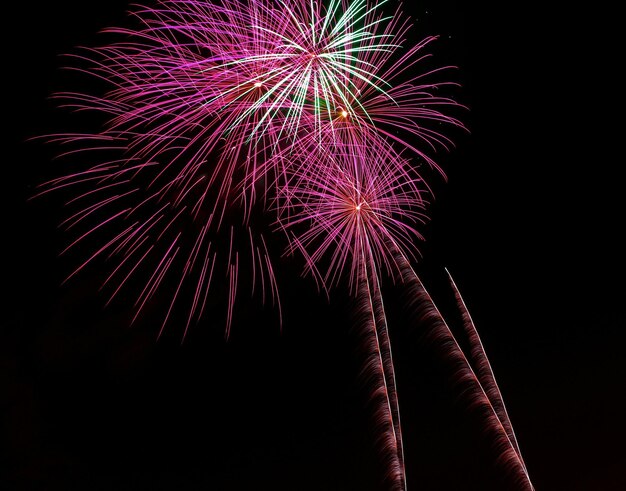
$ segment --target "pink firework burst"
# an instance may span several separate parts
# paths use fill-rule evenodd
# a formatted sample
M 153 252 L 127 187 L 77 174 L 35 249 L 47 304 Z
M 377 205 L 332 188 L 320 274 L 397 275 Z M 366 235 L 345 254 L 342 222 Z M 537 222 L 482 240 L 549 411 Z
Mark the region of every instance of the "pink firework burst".
M 306 151 L 301 158 L 307 158 L 307 165 L 294 165 L 289 185 L 285 186 L 279 208 L 281 214 L 279 219 L 290 240 L 289 252 L 300 251 L 305 255 L 307 270 L 320 279 L 325 287 L 335 286 L 347 270 L 351 289 L 356 287 L 356 280 L 365 264 L 371 263 L 385 267 L 391 275 L 400 272 L 389 253 L 387 242 L 391 241 L 412 258 L 416 250 L 413 241 L 422 239 L 417 227 L 424 222 L 427 191 L 420 176 L 415 173 L 409 162 L 396 154 L 390 146 L 357 147 L 344 145 L 323 144 L 326 153 Z M 326 272 L 319 272 L 320 264 L 326 264 Z
M 302 170 L 320 164 L 319 159 L 302 157 L 304 152 L 316 153 L 323 141 L 335 140 L 334 146 L 348 145 L 352 149 L 376 146 L 376 152 L 395 162 L 402 160 L 389 141 L 416 152 L 418 158 L 436 167 L 436 163 L 407 138 L 417 136 L 429 146 L 447 142 L 442 134 L 428 129 L 428 121 L 461 124 L 438 110 L 456 103 L 430 93 L 442 84 L 429 82 L 431 71 L 394 83 L 425 56 L 422 50 L 432 37 L 407 50 L 401 49 L 409 24 L 399 11 L 385 17 L 378 3 L 365 1 L 324 3 L 290 0 L 277 2 L 229 0 L 217 4 L 188 0 L 165 0 L 155 8 L 140 7 L 132 14 L 136 28 L 112 28 L 104 31 L 119 40 L 72 56 L 81 66 L 73 69 L 105 82 L 111 89 L 103 95 L 68 92 L 56 94 L 63 106 L 79 111 L 94 111 L 105 118 L 104 129 L 92 134 L 77 133 L 56 136 L 82 163 L 98 155 L 98 164 L 49 182 L 42 193 L 55 189 L 75 189 L 69 204 L 73 210 L 65 225 L 77 234 L 72 246 L 85 243 L 85 238 L 99 236 L 103 242 L 77 271 L 99 256 L 119 261 L 106 283 L 114 297 L 131 279 L 142 276 L 148 279 L 136 304 L 137 312 L 178 272 L 183 278 L 172 294 L 175 300 L 193 296 L 190 319 L 201 317 L 213 266 L 222 262 L 233 285 L 237 285 L 237 245 L 220 237 L 238 236 L 255 268 L 263 264 L 273 295 L 276 289 L 267 249 L 260 257 L 255 245 L 248 251 L 248 230 L 255 207 L 261 209 L 272 195 L 284 196 L 293 174 L 319 175 L 319 169 Z M 227 301 L 231 312 L 237 288 Z M 291 168 L 297 160 L 300 170 Z

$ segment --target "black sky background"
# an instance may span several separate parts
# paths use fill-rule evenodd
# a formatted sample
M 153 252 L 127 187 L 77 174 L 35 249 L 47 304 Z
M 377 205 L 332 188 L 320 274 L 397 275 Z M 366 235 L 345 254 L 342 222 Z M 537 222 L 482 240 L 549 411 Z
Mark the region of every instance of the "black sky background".
M 0 489 L 67 490 L 249 490 L 383 490 L 365 390 L 358 380 L 359 360 L 350 300 L 338 293 L 329 305 L 309 280 L 298 280 L 298 262 L 286 262 L 280 273 L 285 313 L 282 334 L 272 312 L 253 303 L 238 311 L 229 343 L 223 341 L 221 320 L 195 327 L 182 346 L 176 330 L 155 341 L 159 323 L 148 320 L 130 328 L 131 308 L 104 309 L 96 291 L 103 274 L 93 270 L 60 288 L 70 264 L 57 256 L 66 244 L 56 226 L 63 216 L 59 199 L 27 201 L 37 183 L 61 170 L 61 163 L 51 162 L 56 149 L 26 139 L 39 134 L 70 129 L 71 118 L 55 109 L 48 95 L 64 87 L 58 54 L 99 42 L 98 29 L 125 23 L 125 1 L 83 2 L 66 0 L 42 5 L 15 3 L 4 9 L 2 209 L 3 286 L 0 340 Z M 620 92 L 610 53 L 615 45 L 609 20 L 615 15 L 597 5 L 565 8 L 506 3 L 496 8 L 446 0 L 408 7 L 420 35 L 440 34 L 441 40 L 431 49 L 440 62 L 458 65 L 459 100 L 471 108 L 465 118 L 471 134 L 457 135 L 458 149 L 440 156 L 450 180 L 441 185 L 428 227 L 419 274 L 446 307 L 444 265 L 453 273 L 477 325 L 498 380 L 536 490 L 626 490 L 626 453 L 623 448 L 626 380 L 625 356 L 623 199 L 619 126 L 607 117 L 616 114 Z M 398 289 L 390 288 L 388 299 L 405 438 L 409 490 L 514 490 L 496 464 L 479 422 L 469 415 L 445 379 L 445 365 L 405 329 Z

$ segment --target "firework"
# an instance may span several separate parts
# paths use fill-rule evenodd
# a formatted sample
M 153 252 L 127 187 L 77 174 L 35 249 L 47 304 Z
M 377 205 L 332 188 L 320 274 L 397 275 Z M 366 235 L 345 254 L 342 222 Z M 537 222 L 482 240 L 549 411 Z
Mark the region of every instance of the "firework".
M 365 373 L 367 378 L 374 381 L 371 394 L 382 443 L 380 447 L 388 464 L 388 478 L 393 489 L 405 489 L 404 462 L 399 408 L 397 399 L 394 368 L 384 306 L 379 283 L 382 266 L 391 274 L 399 274 L 399 267 L 390 255 L 386 244 L 389 240 L 401 245 L 409 253 L 414 252 L 413 241 L 421 236 L 415 227 L 424 220 L 424 193 L 419 176 L 408 178 L 410 167 L 387 147 L 387 152 L 380 152 L 381 148 L 355 148 L 344 145 L 322 145 L 329 153 L 304 153 L 309 160 L 308 166 L 293 166 L 296 170 L 284 192 L 286 204 L 278 206 L 281 213 L 280 224 L 290 239 L 290 252 L 298 251 L 304 255 L 307 271 L 315 276 L 326 289 L 334 286 L 347 273 L 350 289 L 356 294 L 360 317 L 362 345 L 366 354 Z M 326 265 L 326 271 L 319 271 L 322 264 Z
M 459 377 L 488 414 L 488 423 L 508 465 L 521 470 L 520 482 L 530 483 L 504 404 L 469 314 L 463 310 L 477 376 L 409 264 L 416 261 L 428 197 L 433 196 L 425 174 L 445 175 L 431 153 L 453 145 L 441 127 L 464 127 L 452 113 L 461 105 L 437 92 L 450 83 L 437 80 L 444 68 L 428 68 L 426 50 L 434 36 L 406 48 L 410 22 L 399 9 L 387 16 L 381 9 L 385 1 L 224 0 L 216 4 L 198 0 L 162 0 L 153 8 L 139 7 L 131 14 L 136 27 L 106 29 L 117 41 L 73 55 L 74 69 L 104 82 L 109 89 L 102 95 L 68 92 L 55 95 L 63 107 L 97 113 L 104 125 L 94 132 L 57 135 L 50 139 L 68 147 L 64 155 L 82 167 L 44 185 L 40 195 L 55 190 L 74 191 L 67 204 L 71 214 L 62 224 L 75 237 L 65 251 L 92 246 L 92 252 L 69 277 L 98 261 L 111 261 L 112 267 L 102 286 L 109 291 L 109 302 L 125 291 L 134 293 L 135 320 L 163 290 L 169 290 L 159 336 L 177 307 L 186 315 L 183 335 L 206 314 L 213 302 L 210 289 L 216 275 L 226 279 L 226 337 L 234 320 L 236 299 L 246 287 L 281 308 L 268 239 L 267 221 L 285 233 L 288 254 L 302 253 L 306 270 L 327 293 L 345 278 L 357 301 L 365 363 L 390 488 L 406 489 L 401 425 L 393 362 L 381 285 L 383 274 L 408 284 L 427 312 L 436 312 L 429 328 L 451 345 L 449 357 L 463 368 Z M 244 262 L 252 274 L 244 279 L 239 271 Z

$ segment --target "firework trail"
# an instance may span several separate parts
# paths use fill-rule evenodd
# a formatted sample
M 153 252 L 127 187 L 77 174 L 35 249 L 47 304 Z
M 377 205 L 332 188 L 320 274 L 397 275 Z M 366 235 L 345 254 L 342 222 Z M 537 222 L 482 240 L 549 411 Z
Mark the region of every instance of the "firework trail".
M 457 286 L 450 273 L 446 270 L 461 314 L 464 328 L 470 344 L 470 357 L 472 366 L 482 387 L 500 422 L 507 435 L 509 441 L 516 453 L 520 464 L 523 468 L 526 474 L 528 474 L 514 431 L 492 369 L 477 330 L 470 314 Z
M 489 396 L 465 355 L 433 300 L 416 273 L 402 253 L 394 244 L 390 243 L 389 247 L 402 269 L 402 278 L 412 294 L 412 309 L 418 325 L 425 330 L 432 345 L 441 352 L 442 356 L 450 365 L 451 379 L 471 411 L 476 412 L 486 423 L 484 427 L 491 437 L 495 449 L 498 455 L 498 461 L 509 474 L 519 488 L 530 491 L 534 489 L 514 439 L 509 437 L 510 423 L 507 416 L 504 424 L 498 409 L 499 405 L 494 406 L 491 400 L 498 400 L 499 392 L 494 378 L 490 389 L 498 395 Z M 484 356 L 484 363 L 489 363 Z M 455 287 L 455 293 L 459 294 Z
M 374 422 L 378 431 L 377 446 L 381 454 L 386 471 L 385 477 L 391 489 L 406 489 L 403 446 L 394 370 L 386 327 L 385 313 L 376 278 L 372 278 L 373 271 L 367 268 L 363 261 L 363 268 L 359 276 L 357 296 L 357 325 L 359 329 L 360 345 L 364 352 L 364 358 L 361 378 L 369 389 L 370 401 L 374 411 Z
M 134 303 L 135 320 L 169 284 L 170 298 L 165 304 L 159 337 L 177 307 L 187 315 L 183 335 L 215 304 L 210 288 L 216 277 L 226 278 L 226 337 L 231 330 L 237 297 L 246 289 L 281 308 L 267 234 L 255 230 L 271 210 L 288 240 L 287 254 L 302 253 L 307 271 L 327 293 L 345 278 L 357 301 L 365 360 L 364 374 L 370 387 L 389 488 L 406 490 L 401 424 L 393 361 L 381 286 L 382 274 L 407 282 L 429 314 L 427 322 L 434 336 L 444 340 L 444 352 L 458 368 L 456 378 L 467 387 L 486 416 L 506 464 L 521 472 L 519 482 L 530 484 L 504 404 L 469 313 L 463 312 L 478 378 L 410 265 L 417 258 L 415 245 L 431 191 L 422 172 L 445 175 L 430 153 L 453 144 L 437 127 L 463 127 L 461 121 L 446 113 L 460 104 L 436 92 L 450 83 L 436 80 L 443 69 L 425 68 L 432 36 L 405 49 L 410 22 L 398 9 L 389 16 L 381 11 L 385 1 L 223 0 L 218 5 L 200 0 L 164 0 L 132 12 L 133 28 L 110 28 L 104 32 L 120 40 L 97 48 L 86 48 L 71 59 L 82 68 L 69 67 L 105 83 L 109 89 L 103 96 L 74 92 L 57 93 L 61 107 L 96 113 L 104 125 L 95 132 L 55 135 L 51 138 L 68 149 L 63 155 L 80 168 L 45 184 L 39 194 L 71 189 L 68 218 L 61 225 L 76 237 L 64 251 L 90 246 L 94 252 L 75 269 L 70 278 L 93 263 L 111 261 L 114 267 L 102 286 L 113 300 L 123 291 L 140 291 Z M 252 274 L 244 278 L 239 269 L 247 263 Z M 99 160 L 85 170 L 84 162 L 95 158 Z M 465 308 L 457 289 L 453 285 L 460 307 Z

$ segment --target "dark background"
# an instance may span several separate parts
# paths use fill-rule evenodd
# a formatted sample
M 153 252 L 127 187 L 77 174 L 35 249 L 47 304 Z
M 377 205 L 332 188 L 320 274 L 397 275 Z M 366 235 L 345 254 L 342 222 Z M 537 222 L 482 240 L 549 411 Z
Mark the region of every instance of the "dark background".
M 159 324 L 149 320 L 129 328 L 130 308 L 103 309 L 97 290 L 101 274 L 90 272 L 60 288 L 70 266 L 56 255 L 66 244 L 56 225 L 63 216 L 58 200 L 27 201 L 37 183 L 61 170 L 53 148 L 26 139 L 47 132 L 69 130 L 69 118 L 56 110 L 48 95 L 64 87 L 58 55 L 98 41 L 98 29 L 125 23 L 126 1 L 64 1 L 35 5 L 21 1 L 3 11 L 3 130 L 2 207 L 3 289 L 0 340 L 0 489 L 105 490 L 182 489 L 383 490 L 365 390 L 358 380 L 359 357 L 349 299 L 337 293 L 330 306 L 309 281 L 297 279 L 298 266 L 288 262 L 280 274 L 285 312 L 282 334 L 272 311 L 253 304 L 237 313 L 230 342 L 225 343 L 219 321 L 196 327 L 181 346 L 179 331 L 155 341 Z M 610 53 L 617 46 L 610 20 L 615 15 L 598 4 L 564 8 L 508 3 L 492 8 L 445 0 L 421 2 L 412 12 L 419 35 L 440 34 L 442 39 L 431 49 L 440 61 L 458 65 L 459 100 L 472 109 L 464 118 L 472 133 L 458 136 L 458 149 L 439 158 L 449 174 L 449 183 L 440 188 L 422 249 L 424 259 L 418 271 L 434 292 L 444 292 L 443 266 L 450 268 L 474 317 L 498 379 L 536 490 L 626 490 L 624 331 L 626 327 L 624 269 L 622 154 L 618 105 L 623 89 L 613 67 L 621 61 Z M 445 379 L 445 365 L 407 333 L 393 288 L 389 304 L 405 439 L 409 490 L 513 490 L 494 459 L 479 422 L 470 416 Z

